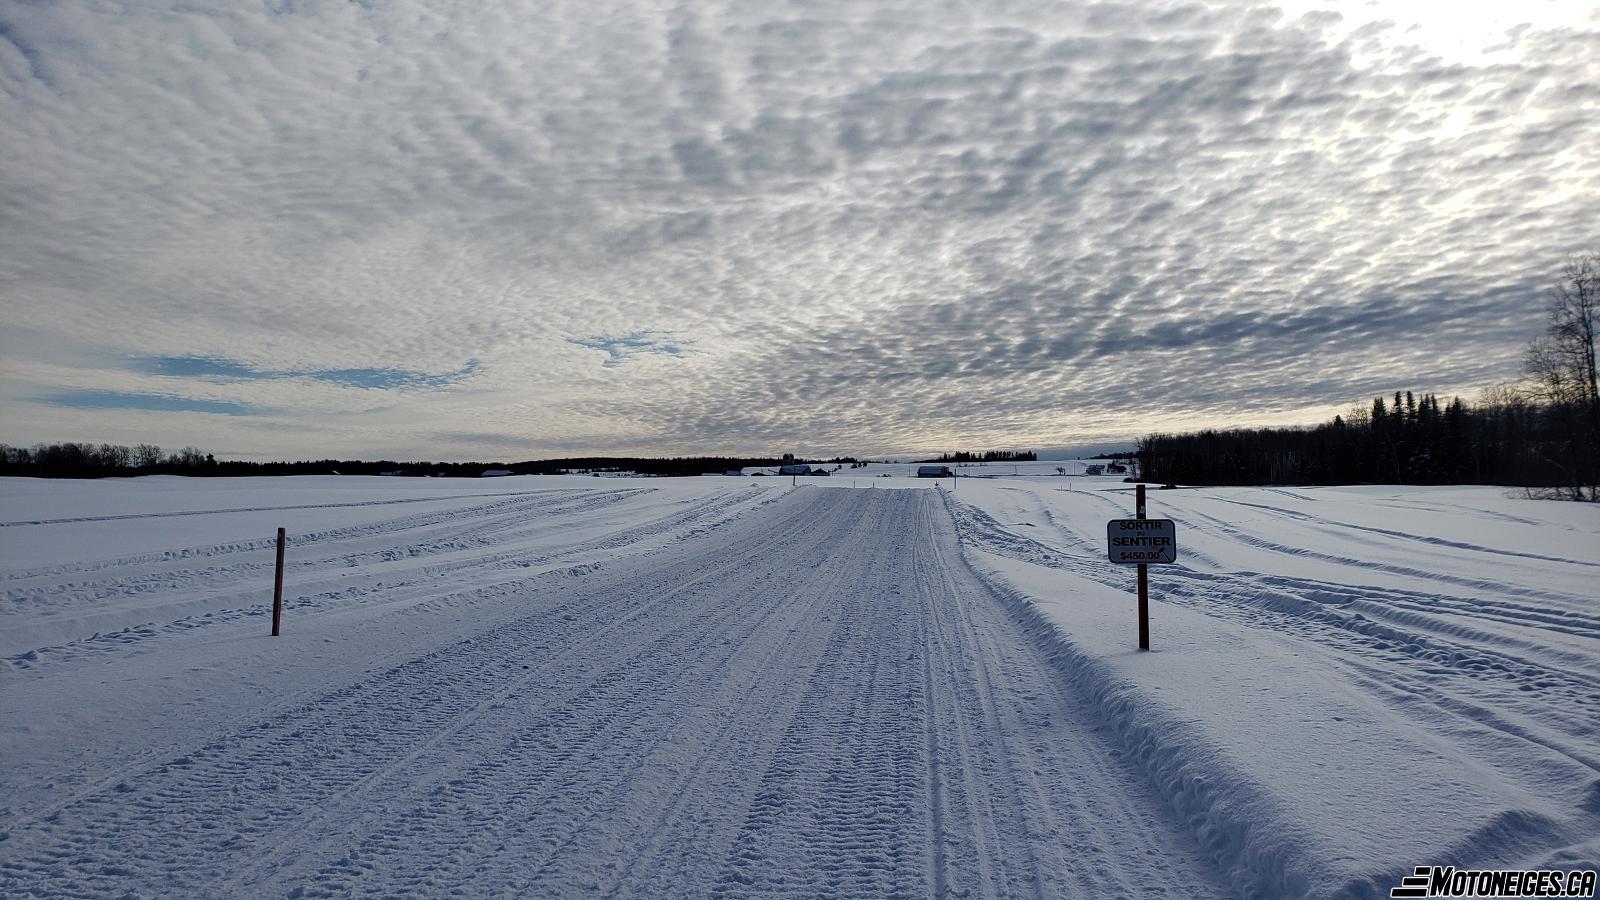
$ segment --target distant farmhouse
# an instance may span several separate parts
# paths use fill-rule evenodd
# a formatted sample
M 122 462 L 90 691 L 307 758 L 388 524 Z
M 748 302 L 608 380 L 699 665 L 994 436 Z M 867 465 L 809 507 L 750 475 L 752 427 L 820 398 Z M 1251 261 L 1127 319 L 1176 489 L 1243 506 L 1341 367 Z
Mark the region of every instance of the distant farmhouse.
M 1092 464 L 1085 467 L 1085 475 L 1096 476 L 1105 474 L 1106 466 L 1101 464 Z
M 796 463 L 793 453 L 783 453 L 778 471 L 778 475 L 812 475 L 812 467 L 806 464 Z

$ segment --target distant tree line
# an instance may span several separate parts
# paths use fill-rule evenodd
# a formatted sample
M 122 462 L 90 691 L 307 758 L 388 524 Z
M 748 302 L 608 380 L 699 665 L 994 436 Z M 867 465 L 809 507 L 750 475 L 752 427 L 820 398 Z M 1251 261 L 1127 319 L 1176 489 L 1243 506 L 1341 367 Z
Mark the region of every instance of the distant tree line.
M 643 475 L 668 477 L 716 474 L 748 467 L 777 467 L 781 460 L 764 457 L 719 457 L 636 458 L 612 457 L 573 458 L 522 462 L 505 466 L 517 474 L 559 474 L 565 472 L 630 472 Z
M 1034 451 L 1021 451 L 991 450 L 980 454 L 964 451 L 943 454 L 935 459 L 923 460 L 919 462 L 938 463 L 1008 462 L 1036 461 L 1037 457 Z
M 1313 428 L 1236 429 L 1176 435 L 1154 434 L 1139 442 L 1137 476 L 1148 481 L 1196 484 L 1330 484 L 1368 482 L 1412 484 L 1472 483 L 1522 486 L 1574 500 L 1600 500 L 1600 384 L 1596 363 L 1596 339 L 1600 324 L 1600 251 L 1569 260 L 1559 283 L 1551 293 L 1545 333 L 1529 343 L 1524 359 L 1524 381 L 1491 389 L 1474 405 L 1455 398 L 1443 406 L 1433 394 L 1396 393 Z
M 106 443 L 98 444 L 66 442 L 54 444 L 38 444 L 30 449 L 0 444 L 0 474 L 79 478 L 142 474 L 211 474 L 219 464 L 212 455 L 191 446 L 167 454 L 161 447 L 150 444 L 140 444 L 132 447 Z
M 720 457 L 641 458 L 617 457 L 592 457 L 528 461 L 516 463 L 333 460 L 258 462 L 215 459 L 213 455 L 191 446 L 168 454 L 157 445 L 145 444 L 134 446 L 64 442 L 24 448 L 0 445 L 0 476 L 26 476 L 60 478 L 91 478 L 151 475 L 216 476 L 341 475 L 390 475 L 452 477 L 479 477 L 488 470 L 506 470 L 515 474 L 604 473 L 634 473 L 651 476 L 688 476 L 751 467 L 776 466 L 777 460 L 766 458 Z
M 1407 484 L 1481 483 L 1547 487 L 1563 485 L 1568 479 L 1559 458 L 1567 454 L 1550 409 L 1529 402 L 1514 391 L 1498 390 L 1473 406 L 1456 397 L 1443 406 L 1433 394 L 1396 393 L 1390 402 L 1377 397 L 1369 409 L 1360 409 L 1313 428 L 1275 428 L 1208 430 L 1185 434 L 1152 434 L 1139 442 L 1137 476 L 1146 481 L 1212 485 L 1392 483 Z

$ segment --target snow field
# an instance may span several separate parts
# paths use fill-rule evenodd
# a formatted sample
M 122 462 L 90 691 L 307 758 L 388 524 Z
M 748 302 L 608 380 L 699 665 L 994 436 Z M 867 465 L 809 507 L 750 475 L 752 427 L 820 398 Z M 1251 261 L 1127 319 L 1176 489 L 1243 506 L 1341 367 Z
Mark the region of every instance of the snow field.
M 843 472 L 818 478 L 591 479 L 140 479 L 89 484 L 0 479 L 0 893 L 81 896 L 173 893 L 214 896 L 488 893 L 579 896 L 1383 896 L 1413 864 L 1593 866 L 1600 855 L 1600 519 L 1593 510 L 1474 488 L 1206 489 L 1150 492 L 1150 515 L 1178 520 L 1179 564 L 1152 568 L 1154 653 L 1136 652 L 1132 570 L 1105 561 L 1105 520 L 1132 514 L 1132 489 L 1117 477 L 1060 476 L 1040 463 L 979 467 L 1000 477 L 934 481 Z M 275 525 L 292 524 L 284 638 L 265 637 Z
M 1065 491 L 1003 485 L 969 493 L 955 511 L 968 557 L 987 583 L 1023 617 L 1077 691 L 1106 715 L 1109 729 L 1219 859 L 1231 859 L 1239 890 L 1264 896 L 1342 894 L 1385 896 L 1401 871 L 1431 861 L 1476 865 L 1594 865 L 1600 853 L 1600 626 L 1595 574 L 1600 565 L 1600 524 L 1588 509 L 1512 498 L 1494 489 L 1179 490 L 1150 493 L 1150 515 L 1178 520 L 1180 564 L 1152 568 L 1153 654 L 1134 652 L 1133 571 L 1104 561 L 1104 520 L 1132 509 L 1131 490 Z M 1273 505 L 1270 517 L 1236 513 Z
M 868 896 L 967 893 L 980 896 L 1117 894 L 1218 895 L 1216 871 L 1102 744 L 1013 621 L 965 568 L 939 496 L 928 491 L 801 491 L 743 513 L 739 526 L 642 558 L 520 577 L 435 611 L 417 603 L 355 627 L 302 615 L 290 647 L 334 649 L 277 666 L 232 658 L 227 649 L 272 639 L 235 637 L 211 656 L 206 679 L 165 681 L 176 665 L 209 659 L 189 634 L 157 634 L 175 650 L 125 657 L 51 655 L 12 671 L 6 704 L 43 726 L 28 748 L 58 782 L 36 786 L 27 805 L 7 810 L 8 836 L 0 845 L 0 889 L 93 897 L 129 891 L 244 896 L 471 892 L 552 895 Z M 167 706 L 186 711 L 208 701 L 239 714 L 173 725 L 193 732 L 145 754 L 112 747 L 95 759 L 58 751 L 57 742 L 111 743 L 99 732 L 129 688 L 72 675 L 110 668 L 160 686 Z M 259 673 L 249 686 L 283 680 L 284 699 L 252 702 L 217 681 L 223 661 Z M 53 723 L 39 713 L 67 689 L 100 712 L 81 721 Z M 116 729 L 139 746 L 161 745 L 163 724 L 124 717 Z M 456 620 L 426 640 L 392 619 L 439 623 L 440 613 Z M 366 668 L 329 666 L 356 653 L 378 663 Z

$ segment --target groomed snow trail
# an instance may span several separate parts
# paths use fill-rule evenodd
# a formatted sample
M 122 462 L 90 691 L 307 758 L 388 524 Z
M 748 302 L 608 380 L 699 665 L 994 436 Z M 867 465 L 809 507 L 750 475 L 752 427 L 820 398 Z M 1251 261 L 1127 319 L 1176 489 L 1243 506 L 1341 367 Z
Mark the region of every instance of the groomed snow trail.
M 320 896 L 466 893 L 541 896 L 1214 896 L 1218 874 L 1142 780 L 1099 736 L 1096 715 L 1067 693 L 1040 651 L 963 564 L 949 510 L 940 492 L 802 489 L 721 529 L 657 555 L 574 576 L 551 573 L 531 578 L 484 617 L 482 629 L 242 726 L 226 728 L 188 751 L 144 766 L 37 818 L 7 823 L 0 849 L 0 895 Z

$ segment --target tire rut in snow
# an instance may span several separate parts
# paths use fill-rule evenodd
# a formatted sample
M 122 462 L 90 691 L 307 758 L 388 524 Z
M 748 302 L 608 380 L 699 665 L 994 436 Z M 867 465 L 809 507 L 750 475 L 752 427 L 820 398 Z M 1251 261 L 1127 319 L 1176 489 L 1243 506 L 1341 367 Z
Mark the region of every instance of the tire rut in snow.
M 780 896 L 914 896 L 928 893 L 922 818 L 926 804 L 923 729 L 916 710 L 921 685 L 916 663 L 916 628 L 904 605 L 887 596 L 880 574 L 894 564 L 882 540 L 856 545 L 849 561 L 854 583 L 834 599 L 837 623 L 760 778 L 713 895 L 719 897 Z M 880 517 L 859 538 L 893 528 L 909 513 L 918 494 L 896 492 L 875 505 Z
M 470 742 L 418 760 L 417 769 L 453 772 L 449 781 L 398 806 L 392 820 L 363 837 L 355 847 L 305 879 L 304 896 L 393 893 L 398 882 L 406 891 L 437 892 L 468 878 L 484 892 L 540 895 L 577 885 L 592 893 L 622 862 L 594 845 L 630 846 L 616 836 L 649 806 L 644 800 L 672 767 L 684 765 L 684 748 L 702 748 L 707 739 L 683 732 L 706 718 L 695 714 L 726 685 L 739 657 L 747 653 L 761 659 L 784 647 L 781 638 L 796 632 L 798 606 L 784 603 L 782 579 L 795 551 L 777 545 L 751 548 L 771 557 L 731 575 L 734 584 L 748 590 L 729 592 L 727 580 L 701 577 L 670 604 L 658 604 L 589 655 L 574 655 L 556 682 L 589 680 L 579 689 L 562 692 L 562 702 L 507 702 L 475 725 Z M 795 522 L 803 540 L 815 523 Z M 274 883 L 293 883 L 298 877 L 288 872 Z M 715 716 L 727 725 L 739 723 L 738 716 Z M 738 698 L 722 697 L 724 708 Z

